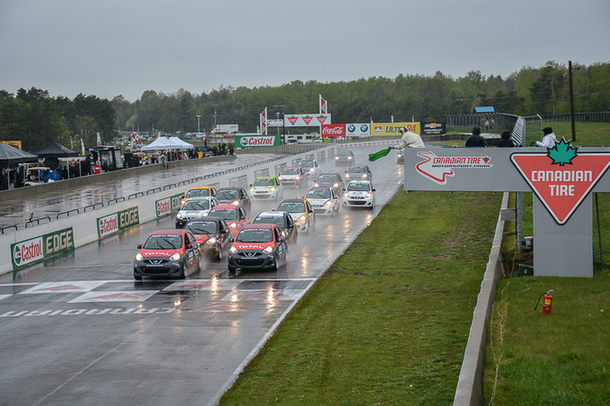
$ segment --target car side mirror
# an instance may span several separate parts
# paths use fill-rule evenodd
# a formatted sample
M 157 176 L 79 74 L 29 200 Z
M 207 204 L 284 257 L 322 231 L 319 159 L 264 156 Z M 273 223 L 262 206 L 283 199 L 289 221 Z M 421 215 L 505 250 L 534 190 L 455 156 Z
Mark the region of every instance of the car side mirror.
M 142 245 L 137 245 L 137 249 L 141 249 L 142 247 Z
M 377 191 L 375 190 L 377 189 L 372 189 L 373 192 Z
M 230 242 L 234 243 L 233 242 L 235 241 L 233 237 L 231 237 L 230 240 Z
M 189 249 L 193 248 L 192 244 L 190 243 L 186 243 L 188 244 L 185 244 L 186 249 Z

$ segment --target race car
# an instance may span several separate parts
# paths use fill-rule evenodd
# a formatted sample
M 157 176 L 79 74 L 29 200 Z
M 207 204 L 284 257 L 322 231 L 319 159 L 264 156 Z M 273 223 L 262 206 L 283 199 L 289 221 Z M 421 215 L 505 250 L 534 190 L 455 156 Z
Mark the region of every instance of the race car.
M 260 212 L 252 222 L 252 224 L 276 224 L 282 231 L 287 244 L 293 244 L 297 242 L 298 236 L 297 228 L 292 218 L 289 213 L 282 211 L 268 211 L 268 212 Z
M 359 164 L 357 165 L 352 165 L 346 172 L 346 180 L 368 180 L 372 182 L 372 173 L 368 165 Z
M 236 205 L 241 205 L 249 213 L 251 209 L 251 201 L 250 197 L 248 193 L 244 188 L 240 187 L 224 187 L 217 190 L 216 196 L 215 196 L 220 203 L 228 203 Z
M 315 213 L 321 215 L 329 215 L 334 216 L 339 212 L 340 206 L 339 196 L 332 187 L 311 187 L 308 191 L 305 197 L 311 204 Z
M 304 171 L 301 167 L 285 167 L 277 178 L 284 187 L 292 187 L 301 188 L 304 184 L 307 185 L 307 179 L 306 175 Z
M 335 172 L 329 173 L 321 173 L 315 181 L 313 185 L 315 187 L 333 187 L 338 195 L 345 186 L 344 180 L 340 174 Z
M 359 180 L 355 181 L 350 181 L 344 190 L 343 205 L 347 207 L 364 207 L 374 209 L 375 201 L 375 190 L 373 187 L 371 182 L 367 180 Z
M 397 164 L 404 163 L 404 158 L 405 150 L 404 148 L 397 151 Z
M 175 228 L 183 228 L 189 220 L 206 217 L 211 209 L 219 204 L 218 200 L 214 197 L 202 197 L 200 198 L 188 198 L 179 211 L 176 216 L 175 223 Z
M 335 166 L 344 165 L 352 166 L 355 162 L 355 157 L 352 151 L 344 149 L 340 149 L 335 157 Z
M 139 250 L 135 257 L 133 265 L 134 271 L 133 275 L 135 280 L 141 280 L 144 276 L 157 277 L 163 276 L 168 277 L 177 277 L 183 279 L 187 277 L 189 273 L 201 269 L 200 260 L 201 253 L 199 244 L 191 232 L 186 230 L 159 230 L 150 234 L 143 245 L 136 246 Z
M 215 196 L 217 189 L 213 186 L 198 186 L 189 189 L 184 195 L 181 202 L 181 207 L 187 199 L 197 197 L 204 197 Z
M 319 175 L 321 172 L 321 168 L 318 164 L 316 160 L 310 159 L 306 159 L 308 160 L 301 160 L 298 164 L 298 166 L 304 170 L 308 178 L 316 179 Z
M 199 244 L 203 256 L 220 261 L 231 245 L 230 241 L 231 235 L 230 228 L 224 219 L 217 217 L 205 217 L 204 219 L 192 220 L 188 222 L 184 228 L 192 233 Z
M 315 228 L 316 217 L 310 202 L 306 199 L 302 198 L 298 198 L 294 199 L 285 199 L 277 206 L 276 211 L 285 211 L 289 213 L 297 226 L 297 231 L 309 233 Z
M 271 200 L 280 200 L 283 196 L 283 188 L 280 182 L 277 177 L 271 176 L 257 177 L 254 182 L 251 186 L 250 195 L 251 193 L 251 198 L 256 200 L 260 199 Z
M 244 226 L 250 223 L 249 216 L 243 207 L 224 203 L 226 204 L 220 204 L 216 206 L 208 212 L 208 217 L 219 217 L 225 220 L 230 228 L 232 237 L 235 237 Z
M 278 226 L 274 224 L 252 224 L 244 227 L 233 241 L 233 244 L 229 250 L 228 263 L 228 269 L 230 273 L 234 273 L 237 268 L 246 269 L 268 269 L 273 271 L 277 271 L 281 263 L 286 263 L 287 259 L 287 244 L 282 232 Z

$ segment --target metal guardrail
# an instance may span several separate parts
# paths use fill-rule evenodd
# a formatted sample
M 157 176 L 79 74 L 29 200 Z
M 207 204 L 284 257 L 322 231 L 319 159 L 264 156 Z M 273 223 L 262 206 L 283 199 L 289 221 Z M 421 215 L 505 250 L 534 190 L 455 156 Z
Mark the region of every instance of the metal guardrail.
M 56 219 L 59 219 L 60 216 L 65 214 L 66 215 L 69 217 L 70 215 L 70 213 L 75 212 L 80 214 L 80 209 L 76 208 L 77 209 L 72 209 L 67 211 L 61 212 L 57 214 Z
M 83 212 L 86 212 L 88 208 L 92 208 L 94 210 L 99 206 L 104 207 L 104 203 L 103 202 L 97 203 L 90 205 L 84 207 Z
M 110 200 L 106 203 L 108 207 L 111 203 L 118 203 L 119 199 L 120 201 L 124 201 L 126 200 L 124 196 L 123 196 Z
M 18 225 L 16 224 L 8 226 L 7 226 L 0 228 L 0 232 L 3 234 L 4 234 L 4 230 L 6 229 L 15 228 L 15 231 L 18 231 Z
M 28 224 L 32 224 L 33 225 L 35 221 L 37 225 L 39 225 L 41 220 L 45 220 L 45 219 L 51 222 L 51 220 L 50 216 L 45 216 L 40 218 L 28 220 L 25 224 L 25 228 L 29 227 L 28 226 Z

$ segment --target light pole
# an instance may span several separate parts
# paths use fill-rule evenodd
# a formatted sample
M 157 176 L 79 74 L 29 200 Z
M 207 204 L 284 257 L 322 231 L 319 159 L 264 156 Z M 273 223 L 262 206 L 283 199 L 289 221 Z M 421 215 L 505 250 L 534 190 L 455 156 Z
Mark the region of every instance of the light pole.
M 200 132 L 200 121 L 201 115 L 196 115 L 198 123 L 198 135 Z
M 276 113 L 277 121 L 276 120 L 277 127 L 276 125 L 277 131 L 278 136 L 279 134 L 279 114 L 280 114 L 278 110 Z
M 571 61 L 569 61 L 569 68 L 568 66 L 569 72 L 568 71 L 569 79 L 569 86 L 570 98 L 571 120 L 571 125 L 572 137 L 571 142 L 575 142 L 576 140 L 575 127 L 575 115 L 574 108 L 573 85 L 573 81 L 572 72 L 573 70 Z M 580 68 L 581 67 L 577 67 L 574 69 L 579 70 Z

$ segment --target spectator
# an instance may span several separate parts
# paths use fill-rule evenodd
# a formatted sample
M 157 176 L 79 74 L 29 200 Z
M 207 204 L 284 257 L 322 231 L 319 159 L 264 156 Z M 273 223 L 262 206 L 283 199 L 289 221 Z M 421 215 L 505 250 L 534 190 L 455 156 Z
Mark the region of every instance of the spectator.
M 472 134 L 467 138 L 465 147 L 487 147 L 487 145 L 485 139 L 480 135 L 482 130 L 478 127 L 474 127 L 472 131 Z
M 547 127 L 543 129 L 544 136 L 542 142 L 538 141 L 535 141 L 536 145 L 540 147 L 545 147 L 549 149 L 554 148 L 555 144 L 557 141 L 556 136 L 553 132 L 552 128 L 551 127 Z
M 425 148 L 425 144 L 419 135 L 415 133 L 409 131 L 406 127 L 402 127 L 399 131 L 402 136 L 400 144 L 390 147 L 396 149 L 402 149 L 406 147 L 411 148 Z
M 509 131 L 505 131 L 501 134 L 501 138 L 497 146 L 500 147 L 510 147 L 510 148 L 514 147 L 514 144 L 510 137 L 511 137 L 511 133 Z

